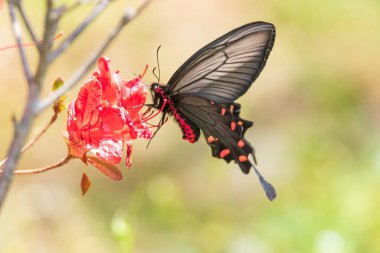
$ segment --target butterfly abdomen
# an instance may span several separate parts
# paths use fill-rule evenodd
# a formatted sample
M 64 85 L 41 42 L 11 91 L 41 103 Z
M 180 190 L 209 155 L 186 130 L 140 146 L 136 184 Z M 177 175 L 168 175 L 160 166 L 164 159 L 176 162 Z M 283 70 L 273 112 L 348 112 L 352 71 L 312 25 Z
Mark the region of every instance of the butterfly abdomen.
M 180 126 L 182 130 L 183 134 L 183 139 L 188 141 L 191 143 L 193 143 L 197 141 L 200 135 L 200 129 L 196 126 L 188 119 L 177 110 L 171 100 L 168 100 L 168 103 L 170 112 L 174 117 Z

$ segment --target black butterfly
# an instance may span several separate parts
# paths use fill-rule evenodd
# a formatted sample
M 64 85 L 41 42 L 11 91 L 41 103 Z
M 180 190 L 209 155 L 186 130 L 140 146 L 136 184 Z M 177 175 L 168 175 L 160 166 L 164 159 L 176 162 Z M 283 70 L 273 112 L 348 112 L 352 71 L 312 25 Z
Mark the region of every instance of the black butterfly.
M 155 82 L 151 86 L 154 103 L 153 107 L 160 108 L 163 112 L 159 127 L 164 124 L 166 114 L 173 115 L 183 131 L 183 139 L 193 143 L 197 141 L 202 130 L 207 142 L 210 146 L 214 157 L 221 158 L 228 162 L 234 160 L 244 173 L 248 173 L 252 166 L 258 176 L 268 198 L 272 201 L 276 196 L 276 192 L 273 186 L 268 183 L 249 160 L 248 155 L 252 155 L 254 164 L 256 164 L 254 150 L 250 144 L 244 137 L 245 131 L 254 124 L 239 117 L 240 105 L 234 101 L 246 92 L 258 76 L 264 67 L 275 40 L 275 28 L 272 24 L 263 22 L 254 22 L 238 28 L 224 35 L 202 48 L 186 61 L 174 74 L 166 86 Z

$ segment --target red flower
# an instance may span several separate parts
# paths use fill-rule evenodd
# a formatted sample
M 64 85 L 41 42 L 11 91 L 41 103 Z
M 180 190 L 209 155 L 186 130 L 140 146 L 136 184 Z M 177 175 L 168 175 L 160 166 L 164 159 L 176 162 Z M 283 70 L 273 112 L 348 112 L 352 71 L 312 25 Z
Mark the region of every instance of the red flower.
M 146 87 L 141 81 L 141 76 L 129 81 L 122 81 L 118 72 L 111 72 L 108 58 L 101 57 L 98 62 L 99 70 L 93 74 L 92 79 L 87 82 L 80 90 L 77 99 L 69 105 L 68 114 L 67 130 L 64 135 L 69 147 L 69 152 L 71 156 L 81 158 L 86 162 L 91 163 L 105 174 L 113 179 L 117 180 L 121 180 L 121 174 L 119 170 L 115 165 L 120 164 L 123 147 L 127 144 L 127 149 L 126 166 L 131 166 L 132 139 L 143 138 L 150 139 L 153 133 L 142 120 L 139 112 L 142 108 L 146 98 Z M 94 153 L 97 157 L 85 156 L 88 151 Z

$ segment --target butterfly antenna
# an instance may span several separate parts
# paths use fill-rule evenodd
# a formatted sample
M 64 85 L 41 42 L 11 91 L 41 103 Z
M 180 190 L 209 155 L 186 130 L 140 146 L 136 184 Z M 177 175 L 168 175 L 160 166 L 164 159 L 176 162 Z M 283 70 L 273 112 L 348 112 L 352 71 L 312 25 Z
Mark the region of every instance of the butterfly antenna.
M 159 78 L 156 74 L 155 72 L 156 68 L 155 66 L 152 71 L 153 74 L 156 78 L 159 84 Z
M 160 82 L 160 72 L 159 57 L 159 51 L 161 47 L 161 44 L 157 49 L 156 56 L 158 71 L 158 85 Z

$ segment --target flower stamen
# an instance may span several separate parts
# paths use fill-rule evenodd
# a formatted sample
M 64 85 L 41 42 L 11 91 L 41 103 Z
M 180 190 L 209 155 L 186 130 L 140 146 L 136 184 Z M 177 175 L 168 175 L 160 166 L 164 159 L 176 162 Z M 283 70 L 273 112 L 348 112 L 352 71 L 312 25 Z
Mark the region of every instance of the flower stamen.
M 142 74 L 139 75 L 139 78 L 142 79 L 145 75 L 148 69 L 148 64 L 146 64 L 145 68 Z
M 149 117 L 149 116 L 143 119 L 143 122 L 145 122 L 155 117 L 161 113 L 164 109 L 167 103 L 167 99 L 165 99 L 164 98 L 163 103 L 162 107 L 158 110 L 160 111 L 158 111 L 154 114 Z

